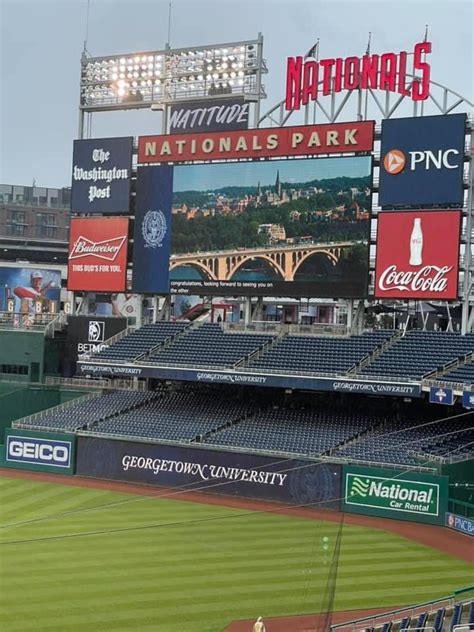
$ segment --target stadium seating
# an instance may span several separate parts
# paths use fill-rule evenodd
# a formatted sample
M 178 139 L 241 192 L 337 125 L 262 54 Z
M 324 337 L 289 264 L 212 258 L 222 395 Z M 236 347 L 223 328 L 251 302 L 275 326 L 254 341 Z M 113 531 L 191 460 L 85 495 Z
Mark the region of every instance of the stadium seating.
M 162 350 L 158 350 L 150 355 L 150 361 L 153 363 L 167 365 L 185 365 L 223 367 L 232 367 L 237 363 L 273 340 L 273 336 L 264 334 L 244 333 L 227 333 L 217 324 L 205 324 L 190 331 L 178 339 L 170 346 Z
M 462 336 L 454 333 L 427 331 L 408 331 L 404 336 L 373 361 L 361 370 L 361 374 L 368 376 L 386 376 L 394 378 L 401 377 L 412 379 L 418 379 L 452 361 L 459 357 L 463 357 L 474 350 L 474 334 Z
M 434 631 L 435 632 L 440 632 L 442 631 L 445 614 L 446 611 L 445 608 L 441 608 L 436 612 L 435 616 L 432 627 L 433 627 Z
M 93 429 L 95 433 L 142 437 L 171 441 L 199 441 L 203 435 L 222 425 L 231 423 L 246 414 L 248 407 L 245 403 L 228 399 L 221 399 L 216 397 L 214 392 L 205 390 L 199 391 L 186 390 L 167 393 L 162 395 L 159 399 L 155 399 L 139 409 L 120 414 L 94 425 Z
M 387 463 L 401 465 L 420 465 L 431 456 L 442 458 L 447 455 L 468 457 L 474 453 L 474 432 L 468 428 L 473 425 L 466 416 L 445 421 L 430 421 L 429 417 L 418 414 L 399 421 L 391 421 L 389 425 L 382 426 L 364 436 L 360 440 L 341 446 L 334 451 L 334 455 L 355 460 Z M 409 428 L 414 425 L 419 426 Z
M 449 626 L 449 630 L 451 631 L 455 628 L 454 627 L 460 624 L 463 612 L 463 605 L 464 604 L 460 603 L 455 605 L 453 611 L 450 624 Z M 472 603 L 471 606 L 472 608 Z
M 341 414 L 309 408 L 294 409 L 286 407 L 263 409 L 253 416 L 247 418 L 205 439 L 206 444 L 272 451 L 305 455 L 320 455 L 365 431 L 376 423 L 380 423 L 383 419 L 376 419 L 371 416 L 356 413 Z
M 72 402 L 70 406 L 64 408 L 54 409 L 36 416 L 28 423 L 32 426 L 58 430 L 71 431 L 78 430 L 125 410 L 132 410 L 150 402 L 158 396 L 158 392 L 149 392 L 115 391 L 98 397 L 94 397 L 77 403 Z
M 321 373 L 328 372 L 339 374 L 346 372 L 393 335 L 393 331 L 381 330 L 345 338 L 295 335 L 290 334 L 284 337 L 261 357 L 250 365 L 255 368 L 272 371 Z
M 122 362 L 123 361 L 130 361 L 147 352 L 156 346 L 162 344 L 183 331 L 187 324 L 185 323 L 178 323 L 164 322 L 160 321 L 150 325 L 146 325 L 135 331 L 125 336 L 107 348 L 94 355 L 94 360 L 102 360 Z
M 474 360 L 451 371 L 440 377 L 441 381 L 447 381 L 466 384 L 470 385 L 474 384 Z

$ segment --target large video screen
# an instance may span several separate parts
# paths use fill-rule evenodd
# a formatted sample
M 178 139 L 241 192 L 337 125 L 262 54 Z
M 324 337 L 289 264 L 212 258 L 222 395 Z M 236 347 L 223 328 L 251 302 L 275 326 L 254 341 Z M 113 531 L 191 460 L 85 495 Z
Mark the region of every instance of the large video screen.
M 170 274 L 171 293 L 184 294 L 306 296 L 350 298 L 364 297 L 367 293 L 372 175 L 372 158 L 368 156 L 330 158 L 272 160 L 268 161 L 174 166 Z
M 17 313 L 30 314 L 35 314 L 39 303 L 42 313 L 55 313 L 59 311 L 59 306 L 61 286 L 61 272 L 58 270 L 46 269 L 39 267 L 26 268 L 20 267 L 0 267 L 0 311 L 12 311 Z

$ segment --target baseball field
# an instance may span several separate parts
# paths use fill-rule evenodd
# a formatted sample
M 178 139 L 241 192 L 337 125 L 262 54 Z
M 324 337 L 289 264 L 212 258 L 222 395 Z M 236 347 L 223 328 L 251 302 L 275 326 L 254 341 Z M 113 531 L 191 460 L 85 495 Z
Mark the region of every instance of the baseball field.
M 443 595 L 472 582 L 473 566 L 467 562 L 389 531 L 289 514 L 274 508 L 241 508 L 181 500 L 175 491 L 161 498 L 91 488 L 26 480 L 5 475 L 0 477 L 0 618 L 3 632 L 39 632 L 100 631 L 221 632 L 233 620 L 315 613 L 332 606 L 336 611 L 407 605 Z

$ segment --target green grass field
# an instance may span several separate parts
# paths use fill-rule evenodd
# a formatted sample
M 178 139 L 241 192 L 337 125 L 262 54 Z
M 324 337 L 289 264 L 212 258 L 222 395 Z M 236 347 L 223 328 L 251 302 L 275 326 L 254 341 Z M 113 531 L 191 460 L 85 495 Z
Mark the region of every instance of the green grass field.
M 159 499 L 0 477 L 0 626 L 2 631 L 107 631 L 219 632 L 233 619 L 290 615 L 317 612 L 327 605 L 326 587 L 332 571 L 330 563 L 324 564 L 323 537 L 328 537 L 330 548 L 325 557 L 331 559 L 339 525 L 267 513 L 257 513 L 169 499 Z M 384 531 L 345 525 L 342 534 L 334 609 L 343 610 L 408 604 L 446 594 L 471 582 L 473 568 L 469 564 Z

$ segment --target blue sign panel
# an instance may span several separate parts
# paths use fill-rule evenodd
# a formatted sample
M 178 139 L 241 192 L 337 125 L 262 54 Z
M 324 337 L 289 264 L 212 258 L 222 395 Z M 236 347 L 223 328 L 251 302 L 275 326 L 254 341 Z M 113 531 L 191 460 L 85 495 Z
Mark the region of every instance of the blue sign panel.
M 382 121 L 379 197 L 379 206 L 444 205 L 461 205 L 463 201 L 463 168 L 466 114 L 454 114 L 419 118 L 387 119 Z
M 31 436 L 13 435 L 9 434 L 6 438 L 5 461 L 11 462 L 40 465 L 45 465 L 62 468 L 71 468 L 72 445 L 72 441 L 61 441 Z
M 421 390 L 419 384 L 388 382 L 374 382 L 326 378 L 317 378 L 311 377 L 255 373 L 225 370 L 202 370 L 156 366 L 116 365 L 104 365 L 88 362 L 78 362 L 77 371 L 84 375 L 125 376 L 147 378 L 154 378 L 164 380 L 191 381 L 206 383 L 249 385 L 264 387 L 304 389 L 318 391 L 328 391 L 408 397 L 421 397 Z
M 453 390 L 448 388 L 434 387 L 430 387 L 429 400 L 430 403 L 442 404 L 451 406 L 454 402 L 454 397 Z
M 84 476 L 171 487 L 186 488 L 186 491 L 199 490 L 205 485 L 206 492 L 242 497 L 288 502 L 292 504 L 313 506 L 317 509 L 324 508 L 339 509 L 340 502 L 339 497 L 341 465 L 300 460 L 282 459 L 255 454 L 249 454 L 185 447 L 85 437 L 79 437 L 78 442 L 76 474 Z
M 171 224 L 171 213 L 173 174 L 173 166 L 162 165 L 149 167 L 138 167 L 137 172 L 136 212 L 135 217 L 132 288 L 135 293 L 148 293 L 165 294 L 169 292 L 169 267 Z
M 122 138 L 113 138 L 82 140 L 74 140 L 71 203 L 71 212 L 76 213 L 102 213 L 129 214 L 133 137 Z
M 470 519 L 450 513 L 446 513 L 446 517 L 445 524 L 450 528 L 473 537 L 474 537 L 474 520 Z
M 463 404 L 463 408 L 474 409 L 474 391 L 464 391 L 463 394 L 463 398 L 462 400 Z

